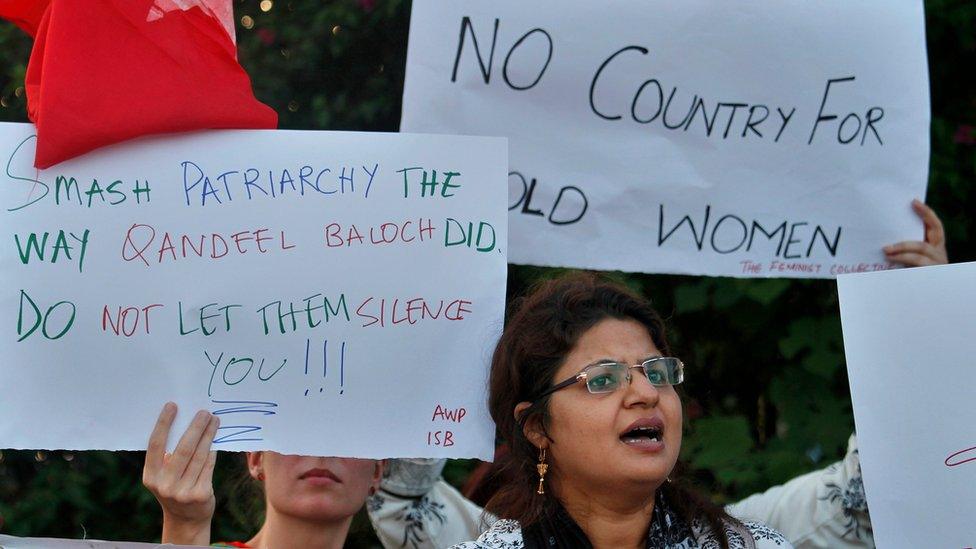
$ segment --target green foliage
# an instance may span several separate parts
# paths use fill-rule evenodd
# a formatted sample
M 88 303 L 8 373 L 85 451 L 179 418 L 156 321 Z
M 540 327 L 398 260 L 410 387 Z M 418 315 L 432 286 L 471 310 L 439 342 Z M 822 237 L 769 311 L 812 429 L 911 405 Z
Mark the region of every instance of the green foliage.
M 692 476 L 720 501 L 733 500 L 840 458 L 853 425 L 835 289 L 831 281 L 747 280 L 614 273 L 619 280 L 651 297 L 667 320 L 674 353 L 684 359 L 690 371 L 683 389 L 688 423 L 682 455 Z M 257 0 L 235 1 L 240 60 L 251 76 L 257 97 L 278 111 L 282 129 L 397 130 L 399 120 L 410 6 L 408 2 L 368 0 L 326 3 L 307 0 L 274 0 L 273 9 L 263 13 Z M 0 513 L 6 522 L 1 531 L 14 535 L 76 537 L 130 540 L 158 540 L 160 512 L 151 495 L 140 486 L 142 454 L 129 452 L 49 452 L 3 451 L 0 455 Z M 932 158 L 927 201 L 939 212 L 947 228 L 950 258 L 954 261 L 976 261 L 976 191 L 972 188 L 976 177 L 976 71 L 976 4 L 955 0 L 930 0 L 926 5 L 932 99 Z M 260 524 L 259 493 L 240 479 L 243 473 L 239 455 L 221 455 L 216 474 L 218 505 L 214 536 L 221 539 L 248 539 Z M 31 43 L 17 28 L 5 23 L 0 29 L 0 120 L 26 121 L 24 76 Z M 537 280 L 559 274 L 557 270 L 513 265 L 509 271 L 509 297 L 520 293 Z M 353 547 L 375 546 L 367 521 L 360 515 L 348 544 Z M 475 463 L 463 461 L 449 463 L 444 476 L 459 486 Z M 249 29 L 240 24 L 246 15 L 254 22 Z
M 751 466 L 754 442 L 749 421 L 746 417 L 739 415 L 726 416 L 722 414 L 698 419 L 694 423 L 690 438 L 683 444 L 682 455 L 696 468 L 712 471 L 718 481 L 725 484 L 740 483 L 755 483 L 758 479 L 756 470 Z

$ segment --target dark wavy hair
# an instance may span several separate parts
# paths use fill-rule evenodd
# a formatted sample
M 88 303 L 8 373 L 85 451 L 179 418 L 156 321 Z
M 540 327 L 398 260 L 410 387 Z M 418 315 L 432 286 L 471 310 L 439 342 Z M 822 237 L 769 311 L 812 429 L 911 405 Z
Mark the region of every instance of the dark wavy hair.
M 536 494 L 538 449 L 525 437 L 523 425 L 537 414 L 544 429 L 549 421 L 549 396 L 539 400 L 538 396 L 555 383 L 554 376 L 566 357 L 583 333 L 604 319 L 632 319 L 644 326 L 658 349 L 666 355 L 670 354 L 663 321 L 649 301 L 621 285 L 596 274 L 577 272 L 539 283 L 527 296 L 513 303 L 512 312 L 492 357 L 489 385 L 489 409 L 500 436 L 510 451 L 499 456 L 494 475 L 502 484 L 486 505 L 485 510 L 499 517 L 516 520 L 525 528 L 539 521 L 551 507 L 551 493 Z M 704 520 L 718 537 L 723 549 L 729 548 L 724 526 L 740 523 L 722 509 L 683 485 L 680 479 L 673 477 L 659 489 L 678 514 L 689 524 L 696 519 Z M 538 401 L 517 420 L 514 416 L 516 404 Z

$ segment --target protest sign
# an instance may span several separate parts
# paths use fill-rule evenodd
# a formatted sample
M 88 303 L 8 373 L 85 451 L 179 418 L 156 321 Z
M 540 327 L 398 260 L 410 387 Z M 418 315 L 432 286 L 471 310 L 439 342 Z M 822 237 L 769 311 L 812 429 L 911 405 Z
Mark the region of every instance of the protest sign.
M 31 125 L 1 124 L 0 129 L 0 238 L 1 314 L 6 318 L 0 342 L 0 448 L 141 449 L 165 401 L 174 400 L 181 409 L 174 431 L 181 433 L 197 409 L 208 409 L 222 419 L 214 446 L 228 450 L 269 449 L 287 453 L 365 457 L 492 457 L 494 429 L 485 407 L 487 360 L 503 321 L 506 268 L 505 170 L 507 145 L 503 139 L 395 134 L 276 131 L 226 131 L 130 142 L 37 172 L 31 165 L 36 138 Z
M 0 548 L 7 549 L 159 549 L 163 545 L 156 543 L 127 542 L 115 541 L 104 541 L 87 539 L 81 540 L 54 538 L 18 537 L 0 534 Z M 200 546 L 165 544 L 166 549 L 180 549 Z
M 909 207 L 912 198 L 924 198 L 929 154 L 929 110 L 923 8 L 921 0 L 795 2 L 690 0 L 681 2 L 618 1 L 614 3 L 498 0 L 418 1 L 413 2 L 401 130 L 507 136 L 510 140 L 509 206 L 511 263 L 633 271 L 751 277 L 832 277 L 837 274 L 890 268 L 880 248 L 885 244 L 922 238 L 922 226 Z
M 976 299 L 976 262 L 881 273 L 868 273 L 838 277 L 838 282 L 845 346 L 864 484 L 877 547 L 972 547 L 975 540 L 971 510 L 976 507 L 976 410 L 972 405 L 976 387 L 976 318 L 971 311 Z

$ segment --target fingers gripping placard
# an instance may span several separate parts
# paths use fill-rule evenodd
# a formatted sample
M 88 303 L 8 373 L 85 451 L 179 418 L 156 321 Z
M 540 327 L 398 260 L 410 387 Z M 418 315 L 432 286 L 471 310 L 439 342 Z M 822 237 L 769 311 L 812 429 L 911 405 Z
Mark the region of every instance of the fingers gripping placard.
M 196 409 L 207 409 L 221 418 L 214 445 L 224 449 L 270 449 L 291 453 L 369 457 L 412 456 L 491 457 L 493 434 L 484 406 L 486 360 L 503 318 L 507 241 L 505 203 L 507 145 L 503 139 L 384 134 L 266 131 L 217 132 L 119 145 L 39 172 L 31 166 L 35 133 L 30 125 L 4 124 L 0 126 L 0 186 L 4 332 L 0 341 L 0 373 L 5 395 L 0 401 L 0 446 L 20 448 L 140 449 L 164 401 L 176 401 L 181 411 L 172 432 L 183 432 Z

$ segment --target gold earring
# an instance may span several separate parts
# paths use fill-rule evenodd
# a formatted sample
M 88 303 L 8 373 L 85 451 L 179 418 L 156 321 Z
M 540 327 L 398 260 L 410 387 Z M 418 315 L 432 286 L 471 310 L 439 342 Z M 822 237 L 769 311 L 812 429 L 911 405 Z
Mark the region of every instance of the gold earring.
M 545 448 L 540 448 L 539 462 L 537 465 L 537 470 L 539 474 L 539 482 L 537 490 L 537 494 L 541 495 L 545 494 L 543 485 L 546 472 L 547 472 L 548 466 L 545 462 L 546 454 Z

